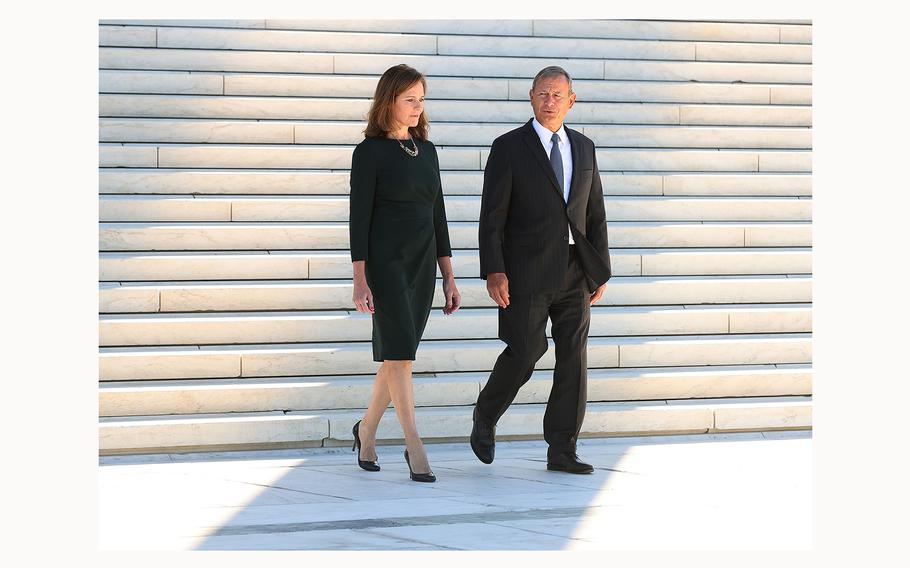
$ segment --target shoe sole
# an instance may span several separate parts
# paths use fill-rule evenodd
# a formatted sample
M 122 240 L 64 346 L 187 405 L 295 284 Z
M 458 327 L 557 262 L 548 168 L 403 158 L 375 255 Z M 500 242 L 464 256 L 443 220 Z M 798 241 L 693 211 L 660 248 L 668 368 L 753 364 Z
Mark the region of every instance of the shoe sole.
M 547 470 L 552 471 L 558 471 L 575 474 L 589 474 L 594 472 L 593 468 L 589 470 L 581 470 L 571 471 L 566 468 L 567 467 L 547 464 Z

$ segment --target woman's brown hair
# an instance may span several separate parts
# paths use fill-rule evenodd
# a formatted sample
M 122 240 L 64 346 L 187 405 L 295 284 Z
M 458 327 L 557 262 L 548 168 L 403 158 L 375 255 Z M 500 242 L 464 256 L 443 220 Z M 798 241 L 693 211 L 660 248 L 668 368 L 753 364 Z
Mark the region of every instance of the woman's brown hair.
M 371 107 L 368 114 L 368 123 L 364 133 L 366 138 L 386 137 L 395 125 L 392 108 L 397 96 L 407 90 L 417 82 L 421 82 L 426 93 L 426 79 L 424 75 L 408 65 L 400 64 L 387 69 L 381 76 L 375 90 Z M 417 139 L 427 140 L 429 125 L 425 110 L 420 115 L 417 125 L 408 129 L 411 136 Z

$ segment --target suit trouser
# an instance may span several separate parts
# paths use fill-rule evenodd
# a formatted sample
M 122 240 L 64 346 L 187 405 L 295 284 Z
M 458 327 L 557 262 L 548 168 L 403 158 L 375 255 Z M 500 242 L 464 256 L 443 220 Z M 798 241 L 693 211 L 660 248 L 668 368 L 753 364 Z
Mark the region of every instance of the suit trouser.
M 574 452 L 585 412 L 587 372 L 586 348 L 590 321 L 590 297 L 584 273 L 577 258 L 574 246 L 570 246 L 569 259 L 563 288 L 560 292 L 528 294 L 511 294 L 508 308 L 499 308 L 499 338 L 508 345 L 499 356 L 485 386 L 480 393 L 477 404 L 480 416 L 494 425 L 513 401 L 519 390 L 529 379 L 536 363 L 547 351 L 546 326 L 548 317 L 552 322 L 551 333 L 554 341 L 556 361 L 553 376 L 553 382 L 543 421 L 544 438 L 549 445 L 549 453 Z

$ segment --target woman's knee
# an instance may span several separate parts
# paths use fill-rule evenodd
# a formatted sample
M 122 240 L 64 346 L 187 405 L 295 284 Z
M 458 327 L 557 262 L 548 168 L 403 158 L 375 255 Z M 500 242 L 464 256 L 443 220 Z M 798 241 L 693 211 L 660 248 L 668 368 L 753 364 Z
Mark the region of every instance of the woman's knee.
M 407 372 L 412 370 L 413 364 L 413 360 L 388 360 L 388 359 L 383 362 L 383 366 L 385 366 L 389 371 L 396 372 Z

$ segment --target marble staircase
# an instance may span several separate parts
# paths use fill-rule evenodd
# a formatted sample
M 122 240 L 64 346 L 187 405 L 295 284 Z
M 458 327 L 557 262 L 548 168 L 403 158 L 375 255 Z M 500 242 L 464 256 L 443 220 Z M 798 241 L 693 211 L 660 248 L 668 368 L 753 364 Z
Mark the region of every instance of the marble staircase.
M 405 62 L 428 74 L 427 111 L 439 153 L 456 272 L 465 307 L 452 317 L 433 310 L 414 368 L 418 425 L 426 442 L 464 440 L 470 432 L 472 406 L 503 344 L 496 339 L 496 311 L 478 274 L 477 227 L 483 171 L 492 139 L 532 116 L 526 93 L 537 70 L 554 63 L 572 72 L 578 99 L 566 122 L 595 141 L 605 197 L 614 274 L 600 303 L 592 309 L 587 413 L 582 436 L 652 435 L 812 428 L 811 24 L 803 21 L 411 20 L 101 20 L 99 29 L 99 453 L 108 454 L 350 445 L 351 427 L 362 414 L 377 366 L 371 358 L 369 317 L 352 309 L 348 230 L 348 169 L 378 75 L 391 65 Z M 554 360 L 552 346 L 497 428 L 502 438 L 540 438 Z M 390 410 L 378 431 L 381 442 L 400 443 L 402 434 Z

